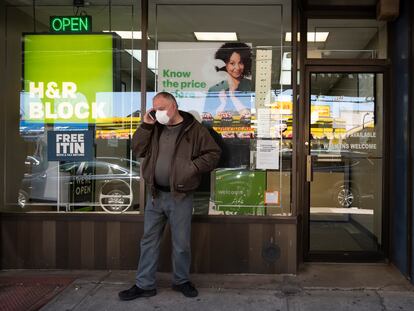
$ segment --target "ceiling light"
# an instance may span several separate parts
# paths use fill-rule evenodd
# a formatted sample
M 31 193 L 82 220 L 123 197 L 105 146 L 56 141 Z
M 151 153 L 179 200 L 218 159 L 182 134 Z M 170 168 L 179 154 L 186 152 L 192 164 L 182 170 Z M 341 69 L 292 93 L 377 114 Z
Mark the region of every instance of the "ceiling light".
M 116 33 L 123 39 L 135 39 L 139 40 L 142 39 L 142 32 L 140 31 L 115 31 L 117 30 L 111 31 L 107 30 L 103 30 L 103 32 L 112 32 Z M 150 39 L 148 35 L 147 38 L 148 39 Z
M 308 32 L 307 35 L 307 41 L 310 42 L 326 42 L 329 32 Z M 289 42 L 292 41 L 292 34 L 291 32 L 287 32 L 285 35 L 285 41 Z M 298 33 L 298 41 L 300 41 L 300 33 Z
M 156 73 L 156 63 L 158 50 L 148 50 L 148 56 L 147 61 L 148 59 L 148 63 L 147 65 L 149 69 L 155 73 Z M 125 51 L 131 55 L 140 62 L 141 62 L 142 56 L 141 50 L 136 49 L 138 50 L 125 49 Z
M 235 32 L 194 32 L 195 37 L 200 41 L 236 41 L 238 40 L 237 35 Z

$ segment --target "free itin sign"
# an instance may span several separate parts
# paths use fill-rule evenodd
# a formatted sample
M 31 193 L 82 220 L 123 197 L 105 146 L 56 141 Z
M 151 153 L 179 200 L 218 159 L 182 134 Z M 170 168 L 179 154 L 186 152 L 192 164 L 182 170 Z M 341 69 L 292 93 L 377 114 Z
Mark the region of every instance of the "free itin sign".
M 93 159 L 93 135 L 92 131 L 49 131 L 48 134 L 48 161 L 85 161 Z

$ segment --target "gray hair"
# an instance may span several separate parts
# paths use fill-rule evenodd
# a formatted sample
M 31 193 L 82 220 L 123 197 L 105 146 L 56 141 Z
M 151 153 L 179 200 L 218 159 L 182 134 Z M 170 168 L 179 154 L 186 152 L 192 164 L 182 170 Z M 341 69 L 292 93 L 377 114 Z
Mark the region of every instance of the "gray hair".
M 175 97 L 171 93 L 163 91 L 158 93 L 154 96 L 153 101 L 158 97 L 161 97 L 166 99 L 174 103 L 175 103 L 176 107 L 178 107 L 178 104 Z

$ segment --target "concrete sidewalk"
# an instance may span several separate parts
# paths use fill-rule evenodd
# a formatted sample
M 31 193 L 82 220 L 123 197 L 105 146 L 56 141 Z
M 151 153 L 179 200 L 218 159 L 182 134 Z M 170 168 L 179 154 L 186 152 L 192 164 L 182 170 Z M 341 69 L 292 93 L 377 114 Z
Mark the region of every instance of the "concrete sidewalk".
M 184 310 L 208 311 L 217 310 L 270 310 L 274 311 L 279 310 L 333 310 L 337 311 L 346 310 L 414 310 L 414 287 L 392 266 L 381 264 L 306 264 L 297 276 L 285 275 L 219 275 L 203 274 L 193 275 L 192 279 L 199 289 L 200 295 L 196 298 L 186 298 L 181 294 L 170 289 L 170 274 L 162 273 L 158 274 L 158 294 L 150 298 L 142 298 L 127 302 L 118 300 L 118 292 L 131 286 L 134 281 L 135 271 L 54 271 L 13 270 L 0 272 L 4 275 L 57 275 L 66 274 L 76 275 L 77 279 L 61 293 L 46 305 L 42 310 Z

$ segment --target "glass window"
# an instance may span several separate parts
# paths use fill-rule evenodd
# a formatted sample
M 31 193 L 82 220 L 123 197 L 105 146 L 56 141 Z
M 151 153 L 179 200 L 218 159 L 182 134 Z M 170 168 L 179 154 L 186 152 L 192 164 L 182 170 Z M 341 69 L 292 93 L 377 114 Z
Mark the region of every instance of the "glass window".
M 291 28 L 290 3 L 258 5 L 254 2 L 236 5 L 224 2 L 219 5 L 207 5 L 200 3 L 189 5 L 158 4 L 150 1 L 150 20 L 154 21 L 150 26 L 150 65 L 152 52 L 154 68 L 148 68 L 154 73 L 153 92 L 148 93 L 148 106 L 157 91 L 173 92 L 177 98 L 180 109 L 191 113 L 207 128 L 222 150 L 222 157 L 217 168 L 210 174 L 205 175 L 195 196 L 194 213 L 204 215 L 289 215 L 291 198 L 292 114 L 291 63 L 291 43 L 283 41 L 283 34 Z
M 6 82 L 7 101 L 6 105 L 5 162 L 5 209 L 16 211 L 103 211 L 108 212 L 139 211 L 139 162 L 132 160 L 129 140 L 139 121 L 139 103 L 136 92 L 140 86 L 140 60 L 134 57 L 133 51 L 140 48 L 140 2 L 130 0 L 112 1 L 104 0 L 85 2 L 85 6 L 77 7 L 70 1 L 55 1 L 37 0 L 33 1 L 6 1 L 6 37 L 7 65 L 3 77 Z M 52 24 L 51 16 L 55 16 Z
M 382 151 L 383 147 L 383 75 L 371 73 L 350 73 L 333 72 L 329 73 L 311 73 L 311 86 L 310 133 L 313 179 L 310 185 L 310 252 L 333 251 L 370 251 L 375 252 L 381 249 L 382 241 L 382 223 L 383 207 L 382 203 L 383 163 Z
M 387 58 L 387 33 L 386 22 L 382 22 L 374 20 L 331 19 L 308 19 L 307 57 L 310 58 L 382 58 Z
M 6 1 L 6 41 L 7 63 L 4 75 L 6 83 L 5 168 L 5 209 L 16 211 L 48 210 L 53 211 L 140 212 L 140 164 L 130 151 L 130 138 L 141 121 L 141 43 L 139 2 L 130 0 L 116 1 L 103 0 L 91 2 L 81 7 L 73 6 L 71 1 Z M 213 173 L 205 175 L 195 197 L 195 214 L 258 215 L 289 215 L 291 211 L 292 103 L 291 72 L 291 43 L 284 40 L 284 34 L 291 29 L 291 3 L 257 4 L 253 1 L 235 5 L 232 1 L 209 5 L 194 0 L 189 5 L 161 4 L 150 1 L 149 18 L 147 89 L 147 106 L 151 106 L 154 94 L 162 89 L 176 94 L 181 109 L 191 113 L 206 126 L 223 151 L 219 166 Z M 206 35 L 215 36 L 224 32 L 231 37 L 202 37 Z M 55 16 L 54 25 L 51 29 L 51 16 Z

